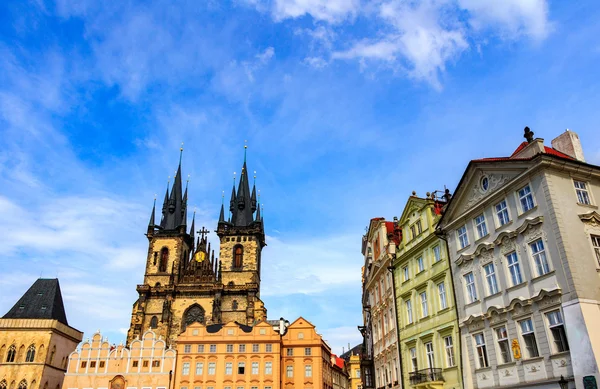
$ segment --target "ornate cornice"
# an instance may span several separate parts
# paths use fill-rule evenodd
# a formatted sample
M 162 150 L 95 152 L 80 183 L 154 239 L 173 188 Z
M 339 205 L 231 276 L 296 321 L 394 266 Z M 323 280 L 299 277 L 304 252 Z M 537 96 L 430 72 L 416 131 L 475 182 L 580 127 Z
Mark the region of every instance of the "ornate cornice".
M 580 219 L 583 223 L 588 224 L 595 227 L 600 226 L 600 214 L 596 211 L 592 211 L 587 213 L 578 215 Z

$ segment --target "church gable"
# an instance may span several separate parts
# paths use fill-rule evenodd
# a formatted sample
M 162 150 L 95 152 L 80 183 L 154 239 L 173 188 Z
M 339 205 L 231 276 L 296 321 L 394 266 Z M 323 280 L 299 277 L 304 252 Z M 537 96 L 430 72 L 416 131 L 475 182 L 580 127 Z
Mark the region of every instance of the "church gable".
M 471 164 L 467 169 L 456 191 L 455 196 L 452 200 L 453 205 L 448 209 L 449 215 L 449 220 L 464 213 L 480 202 L 484 198 L 493 194 L 504 187 L 528 168 L 523 162 L 517 164 L 513 163 L 509 166 L 500 163 L 493 165 L 487 164 Z

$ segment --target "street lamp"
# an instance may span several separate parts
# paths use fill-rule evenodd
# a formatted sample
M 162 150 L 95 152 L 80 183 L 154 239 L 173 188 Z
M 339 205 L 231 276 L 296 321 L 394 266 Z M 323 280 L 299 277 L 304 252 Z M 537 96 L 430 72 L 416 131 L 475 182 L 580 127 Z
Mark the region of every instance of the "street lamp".
M 560 380 L 558 381 L 558 385 L 559 383 L 561 389 L 568 389 L 568 382 L 561 374 Z

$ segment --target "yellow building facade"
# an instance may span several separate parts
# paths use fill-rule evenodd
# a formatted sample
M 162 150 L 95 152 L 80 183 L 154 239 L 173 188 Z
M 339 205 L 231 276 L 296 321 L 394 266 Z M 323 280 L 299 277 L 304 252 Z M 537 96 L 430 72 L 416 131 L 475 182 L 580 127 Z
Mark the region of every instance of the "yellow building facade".
M 347 367 L 350 383 L 351 389 L 362 389 L 362 384 L 360 364 L 360 355 L 351 355 L 347 362 Z
M 121 344 L 117 346 L 112 345 L 98 332 L 93 335 L 91 339 L 84 342 L 79 349 L 71 353 L 68 360 L 67 371 L 64 378 L 63 389 L 81 389 L 85 388 L 102 389 L 123 389 L 127 388 L 148 389 L 166 389 L 171 388 L 172 375 L 175 371 L 176 351 L 167 347 L 165 340 L 161 339 L 152 331 L 147 331 L 141 338 L 132 341 L 128 349 Z
M 38 279 L 7 314 L 0 321 L 0 389 L 60 389 L 62 385 L 68 357 L 82 339 L 83 334 L 77 330 L 69 326 L 66 318 L 59 284 L 57 279 Z
M 420 198 L 414 195 L 409 197 L 398 224 L 402 231 L 402 235 L 393 264 L 397 318 L 399 331 L 399 343 L 402 355 L 402 366 L 403 388 L 440 388 L 455 389 L 462 388 L 462 378 L 459 364 L 460 358 L 460 337 L 453 288 L 453 284 L 448 257 L 446 243 L 435 234 L 436 225 L 441 216 L 441 211 L 445 202 L 441 201 L 428 193 L 426 198 Z

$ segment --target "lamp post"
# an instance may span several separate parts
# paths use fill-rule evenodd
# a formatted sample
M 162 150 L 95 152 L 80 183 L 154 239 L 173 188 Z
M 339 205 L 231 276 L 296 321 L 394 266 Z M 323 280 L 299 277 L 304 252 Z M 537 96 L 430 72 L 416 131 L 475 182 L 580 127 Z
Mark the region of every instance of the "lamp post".
M 559 383 L 561 389 L 568 389 L 568 382 L 561 374 L 560 380 L 558 381 L 558 385 Z

